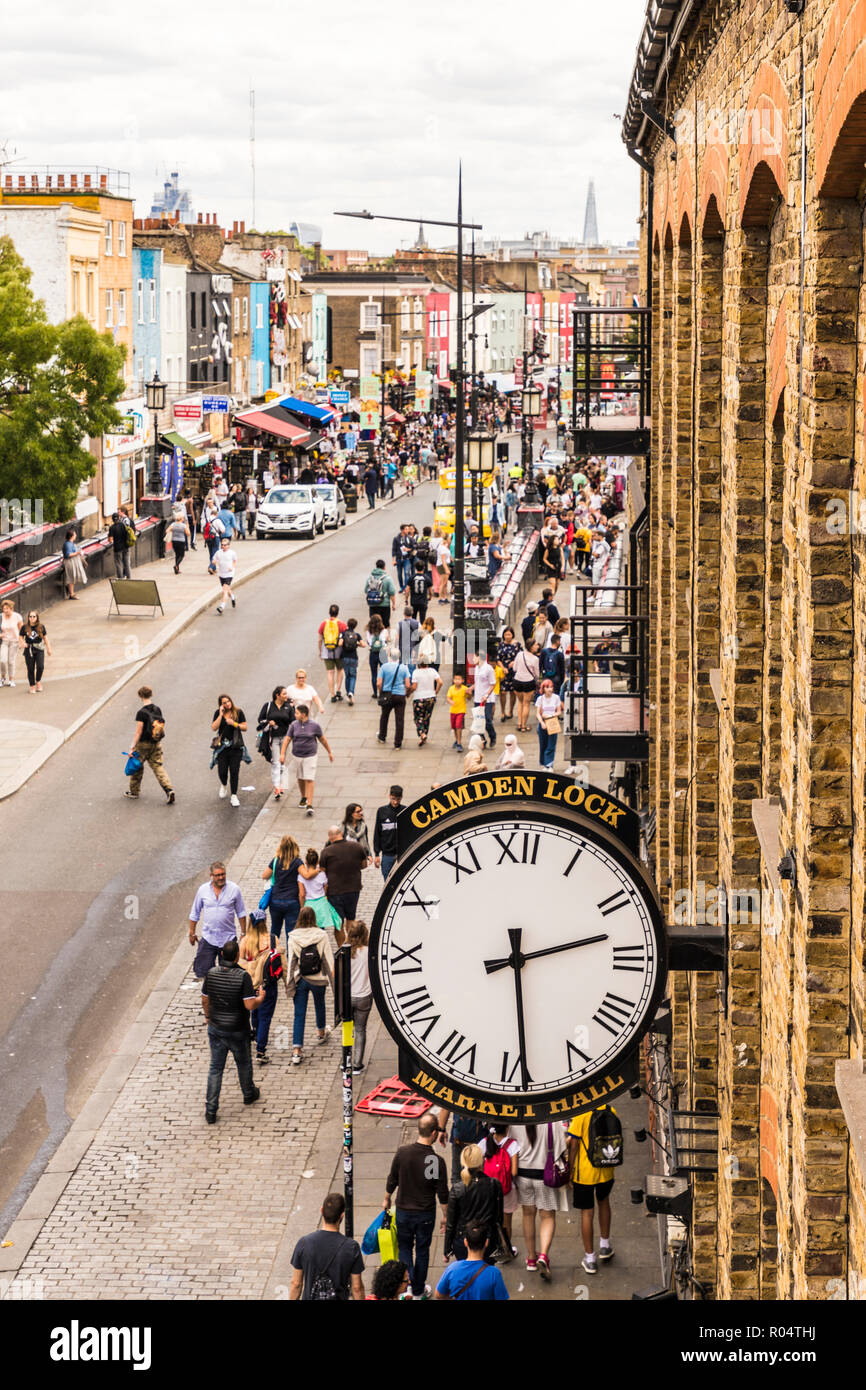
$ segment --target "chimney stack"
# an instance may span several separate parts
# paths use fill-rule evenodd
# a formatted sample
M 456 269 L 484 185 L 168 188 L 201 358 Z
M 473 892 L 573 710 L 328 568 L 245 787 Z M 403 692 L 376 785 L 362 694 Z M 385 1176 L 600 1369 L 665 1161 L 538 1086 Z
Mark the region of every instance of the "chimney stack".
M 203 215 L 200 211 L 198 214 L 197 222 L 199 225 L 203 223 Z
M 240 232 L 242 236 L 245 232 L 245 222 L 241 220 L 240 225 Z

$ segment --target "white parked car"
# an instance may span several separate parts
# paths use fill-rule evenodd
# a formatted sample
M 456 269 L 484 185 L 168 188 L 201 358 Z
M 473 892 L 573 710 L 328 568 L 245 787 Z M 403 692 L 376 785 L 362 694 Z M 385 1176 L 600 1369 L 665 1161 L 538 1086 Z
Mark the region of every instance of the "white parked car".
M 325 509 L 323 499 L 315 495 L 316 489 L 309 485 L 283 484 L 270 489 L 258 509 L 256 519 L 257 537 L 306 535 L 310 539 L 324 531 L 325 519 Z
M 316 484 L 312 487 L 314 493 L 324 501 L 324 523 L 326 527 L 338 527 L 346 524 L 346 506 L 344 497 L 339 487 L 335 484 Z

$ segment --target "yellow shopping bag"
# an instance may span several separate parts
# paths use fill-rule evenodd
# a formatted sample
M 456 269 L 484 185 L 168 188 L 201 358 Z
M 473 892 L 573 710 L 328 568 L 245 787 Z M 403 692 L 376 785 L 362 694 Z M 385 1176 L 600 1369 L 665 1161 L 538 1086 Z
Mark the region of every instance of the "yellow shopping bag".
M 378 1240 L 380 1256 L 383 1264 L 388 1261 L 398 1259 L 398 1250 L 395 1212 L 393 1208 L 389 1214 L 389 1219 L 378 1229 Z

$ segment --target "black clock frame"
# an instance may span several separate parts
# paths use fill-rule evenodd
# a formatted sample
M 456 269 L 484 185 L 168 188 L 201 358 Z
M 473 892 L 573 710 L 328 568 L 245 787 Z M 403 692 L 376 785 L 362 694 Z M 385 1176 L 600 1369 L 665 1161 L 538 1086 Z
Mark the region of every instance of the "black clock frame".
M 369 948 L 370 975 L 374 1001 L 388 1031 L 400 1051 L 402 1080 L 407 1081 L 411 1067 L 436 1083 L 435 1097 L 447 1108 L 478 1111 L 479 1104 L 485 1107 L 484 1113 L 507 1114 L 511 1110 L 529 1111 L 529 1119 L 567 1118 L 624 1091 L 636 1080 L 638 1044 L 649 1030 L 666 989 L 668 968 L 667 942 L 661 908 L 652 879 L 645 868 L 613 833 L 577 810 L 534 799 L 511 799 L 477 804 L 454 812 L 423 831 L 395 864 L 383 888 L 371 924 Z M 437 844 L 464 829 L 507 821 L 544 823 L 571 829 L 603 848 L 629 876 L 644 901 L 655 936 L 658 966 L 656 980 L 639 1026 L 615 1060 L 577 1083 L 549 1091 L 525 1093 L 516 1090 L 509 1095 L 457 1082 L 449 1073 L 413 1052 L 410 1041 L 394 1015 L 379 974 L 379 945 L 384 923 L 392 903 L 401 890 L 403 876 Z M 616 1086 L 610 1084 L 615 1073 L 620 1079 Z M 450 1098 L 441 1096 L 441 1090 L 452 1092 Z M 582 1096 L 580 1104 L 568 1104 Z M 459 1104 L 465 1098 L 473 1104 Z

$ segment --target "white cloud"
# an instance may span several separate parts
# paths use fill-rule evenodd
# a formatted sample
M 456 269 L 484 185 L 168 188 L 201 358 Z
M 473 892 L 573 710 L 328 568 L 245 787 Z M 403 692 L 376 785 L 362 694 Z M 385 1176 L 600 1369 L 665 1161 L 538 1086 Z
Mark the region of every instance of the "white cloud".
M 457 164 L 464 160 L 464 213 L 492 234 L 510 238 L 538 228 L 563 237 L 581 233 L 587 182 L 595 178 L 601 235 L 622 241 L 636 237 L 638 171 L 627 158 L 613 113 L 623 111 L 644 9 L 643 0 L 554 0 L 540 8 L 521 0 L 335 1 L 321 8 L 296 0 L 248 0 L 247 5 L 152 0 L 146 5 L 95 0 L 84 12 L 62 0 L 41 0 L 7 15 L 4 27 L 4 84 L 0 99 L 0 131 L 21 160 L 6 171 L 48 165 L 115 167 L 130 171 L 138 216 L 148 215 L 152 194 L 169 171 L 178 168 L 198 210 L 217 213 L 224 226 L 236 219 L 252 224 L 249 87 L 256 91 L 256 223 L 276 229 L 296 218 L 323 226 L 325 244 L 387 249 L 414 238 L 414 229 L 396 224 L 350 222 L 331 216 L 337 207 L 449 219 L 455 215 Z

